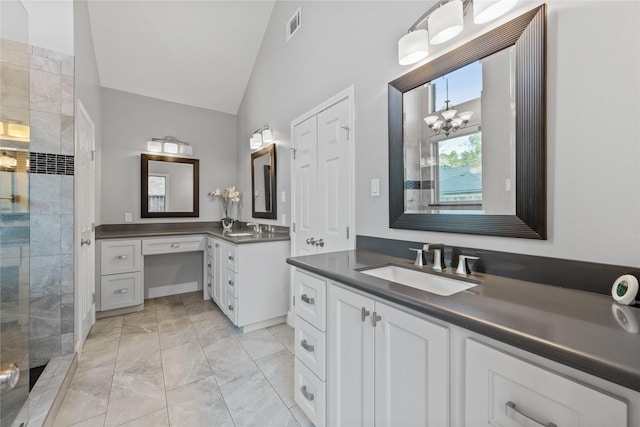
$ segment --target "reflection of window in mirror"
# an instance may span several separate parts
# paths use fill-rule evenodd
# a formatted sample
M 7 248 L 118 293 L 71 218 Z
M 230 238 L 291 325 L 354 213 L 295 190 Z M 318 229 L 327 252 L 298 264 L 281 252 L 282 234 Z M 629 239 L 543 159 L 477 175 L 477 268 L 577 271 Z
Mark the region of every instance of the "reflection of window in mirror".
M 167 195 L 168 181 L 169 177 L 165 174 L 149 174 L 148 181 L 149 185 L 148 196 L 148 204 L 149 212 L 166 212 L 168 204 Z

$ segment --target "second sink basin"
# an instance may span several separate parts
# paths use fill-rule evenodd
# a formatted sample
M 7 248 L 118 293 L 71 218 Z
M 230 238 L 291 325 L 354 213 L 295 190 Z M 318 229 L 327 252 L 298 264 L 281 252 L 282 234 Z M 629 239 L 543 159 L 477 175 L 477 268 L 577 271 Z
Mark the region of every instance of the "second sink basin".
M 464 290 L 477 286 L 477 284 L 453 278 L 445 277 L 422 271 L 415 270 L 393 265 L 375 268 L 359 271 L 362 273 L 414 288 L 444 296 L 449 296 Z

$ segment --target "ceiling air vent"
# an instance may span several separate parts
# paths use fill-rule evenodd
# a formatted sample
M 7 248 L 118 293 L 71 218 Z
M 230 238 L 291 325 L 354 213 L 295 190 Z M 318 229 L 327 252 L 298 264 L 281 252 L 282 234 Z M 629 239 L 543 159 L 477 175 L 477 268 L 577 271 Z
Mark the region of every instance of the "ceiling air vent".
M 296 31 L 300 28 L 301 24 L 301 8 L 298 9 L 286 24 L 286 38 L 287 42 L 292 38 Z

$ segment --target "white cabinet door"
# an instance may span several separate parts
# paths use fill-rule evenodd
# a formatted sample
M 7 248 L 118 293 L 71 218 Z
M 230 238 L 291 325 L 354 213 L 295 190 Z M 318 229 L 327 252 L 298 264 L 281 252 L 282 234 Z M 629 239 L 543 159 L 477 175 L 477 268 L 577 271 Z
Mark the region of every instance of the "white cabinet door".
M 213 290 L 213 300 L 218 306 L 224 310 L 226 299 L 222 292 L 225 288 L 226 264 L 224 261 L 226 254 L 226 244 L 221 241 L 213 239 L 213 259 L 212 268 Z
M 327 333 L 328 345 L 327 405 L 328 411 L 327 425 L 334 427 L 370 426 L 374 425 L 374 329 L 371 324 L 371 314 L 374 310 L 373 300 L 332 285 L 328 289 L 329 312 Z
M 375 328 L 375 425 L 392 427 L 401 426 L 449 426 L 448 414 L 449 378 L 448 372 L 449 348 L 449 332 L 447 328 L 406 313 L 376 301 L 375 312 L 380 318 Z
M 466 426 L 502 426 L 507 427 L 556 425 L 560 427 L 624 427 L 628 426 L 627 415 L 627 403 L 614 397 L 533 364 L 468 338 L 466 342 L 465 397 L 465 416 Z

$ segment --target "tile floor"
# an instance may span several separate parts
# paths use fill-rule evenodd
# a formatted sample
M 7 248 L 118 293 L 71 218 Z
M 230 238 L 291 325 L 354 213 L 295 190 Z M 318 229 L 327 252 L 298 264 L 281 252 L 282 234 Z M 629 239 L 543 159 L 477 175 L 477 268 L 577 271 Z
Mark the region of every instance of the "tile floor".
M 55 426 L 190 426 L 309 426 L 313 425 L 293 401 L 293 349 L 294 333 L 292 328 L 284 324 L 241 335 L 212 301 L 203 301 L 201 291 L 145 301 L 144 312 L 98 320 L 86 340 L 78 366 L 55 422 Z

